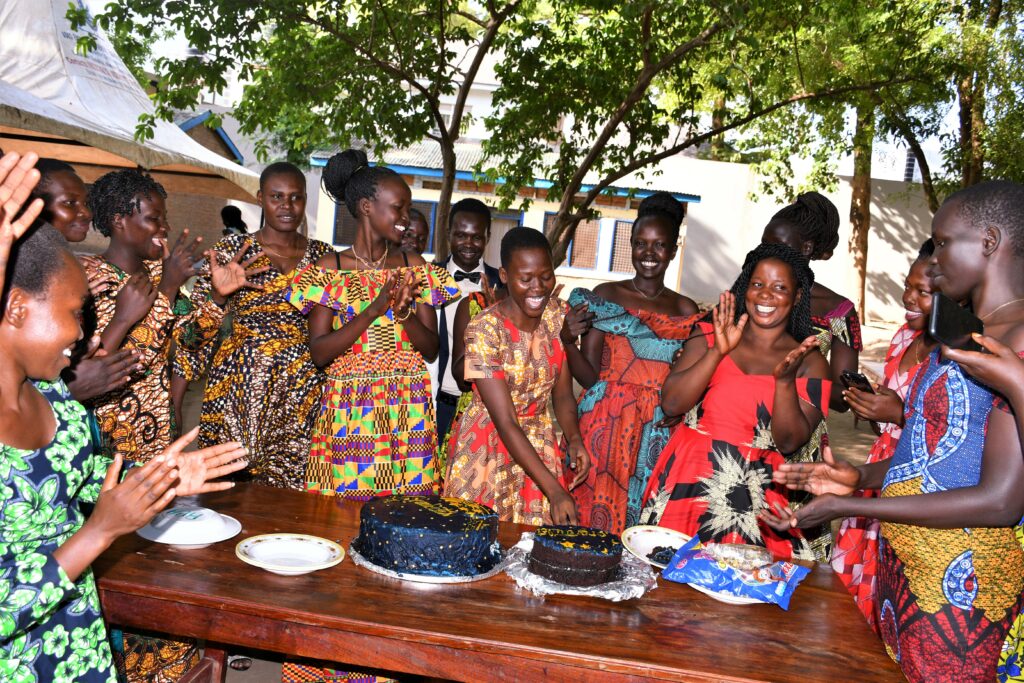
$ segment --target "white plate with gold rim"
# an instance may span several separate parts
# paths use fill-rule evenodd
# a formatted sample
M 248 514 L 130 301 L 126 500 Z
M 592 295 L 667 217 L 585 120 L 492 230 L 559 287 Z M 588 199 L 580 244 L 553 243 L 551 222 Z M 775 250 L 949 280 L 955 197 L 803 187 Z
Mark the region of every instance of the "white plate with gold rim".
M 303 574 L 328 568 L 341 562 L 345 556 L 345 551 L 339 544 L 324 538 L 304 534 L 282 533 L 260 535 L 247 538 L 239 542 L 236 547 L 236 555 L 244 562 L 274 573 L 287 576 Z
M 651 525 L 636 525 L 624 530 L 621 537 L 624 547 L 633 555 L 653 566 L 664 569 L 667 564 L 654 561 L 649 556 L 657 547 L 670 547 L 677 550 L 693 537 L 673 529 Z

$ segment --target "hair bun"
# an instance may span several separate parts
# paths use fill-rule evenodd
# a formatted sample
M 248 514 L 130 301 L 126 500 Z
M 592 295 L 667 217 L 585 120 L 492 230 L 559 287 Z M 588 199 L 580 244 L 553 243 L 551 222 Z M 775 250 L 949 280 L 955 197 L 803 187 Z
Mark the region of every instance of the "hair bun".
M 368 166 L 368 158 L 364 150 L 348 149 L 344 151 L 336 153 L 329 158 L 322 174 L 321 185 L 330 198 L 337 204 L 345 203 L 345 190 L 355 173 L 362 168 Z

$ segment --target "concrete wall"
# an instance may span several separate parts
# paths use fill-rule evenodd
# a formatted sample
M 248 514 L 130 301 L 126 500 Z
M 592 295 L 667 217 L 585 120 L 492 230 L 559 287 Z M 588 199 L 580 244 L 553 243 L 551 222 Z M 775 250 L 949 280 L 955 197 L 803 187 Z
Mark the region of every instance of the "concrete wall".
M 759 243 L 763 228 L 783 203 L 757 194 L 758 179 L 747 165 L 692 159 L 675 159 L 670 170 L 678 175 L 672 182 L 679 190 L 700 196 L 700 202 L 687 205 L 687 216 L 681 233 L 679 254 L 666 275 L 666 282 L 699 303 L 715 303 L 720 292 L 732 285 L 747 252 Z M 866 295 L 866 322 L 891 322 L 903 320 L 901 297 L 905 275 L 921 242 L 929 237 L 931 216 L 920 190 L 902 182 L 879 180 L 873 181 Z M 840 241 L 831 260 L 812 263 L 817 280 L 853 300 L 854 268 L 848 249 L 849 234 L 850 178 L 842 176 L 837 189 L 827 194 L 836 205 L 840 215 Z M 601 282 L 629 278 L 629 274 L 613 273 L 608 268 L 616 219 L 635 220 L 635 209 L 602 205 L 596 269 L 562 267 L 557 272 L 566 294 L 575 286 L 592 287 Z M 336 206 L 325 196 L 320 197 L 314 236 L 328 242 L 332 240 Z M 543 225 L 545 213 L 557 210 L 557 205 L 537 198 L 528 210 L 520 215 L 521 224 L 540 229 Z M 410 178 L 414 200 L 436 201 L 440 192 L 422 187 L 419 179 Z M 489 204 L 497 203 L 488 192 L 455 191 L 451 202 L 473 195 Z M 487 251 L 486 261 L 498 266 L 497 245 L 502 235 L 497 230 Z
M 758 181 L 749 166 L 692 159 L 693 175 L 681 180 L 688 191 L 701 195 L 701 202 L 689 206 L 684 257 L 680 290 L 699 301 L 715 301 L 719 292 L 729 287 L 738 272 L 745 254 L 758 243 L 764 226 L 783 203 L 764 197 L 754 197 Z M 905 275 L 920 245 L 930 234 L 931 214 L 920 190 L 904 182 L 877 180 L 872 183 L 871 223 L 868 250 L 868 274 L 866 286 L 866 319 L 872 322 L 893 322 L 903 320 L 902 294 Z M 836 205 L 840 215 L 840 241 L 831 260 L 812 263 L 816 278 L 831 289 L 853 299 L 855 269 L 848 247 L 850 234 L 849 215 L 851 192 L 849 177 L 842 177 L 835 192 L 825 193 Z

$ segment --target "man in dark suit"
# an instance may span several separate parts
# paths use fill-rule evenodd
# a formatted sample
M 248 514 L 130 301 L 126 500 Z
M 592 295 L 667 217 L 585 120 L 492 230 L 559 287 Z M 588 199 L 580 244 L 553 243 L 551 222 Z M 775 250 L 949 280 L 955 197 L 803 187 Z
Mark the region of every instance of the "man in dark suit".
M 499 284 L 498 270 L 484 263 L 483 254 L 490 235 L 491 219 L 490 209 L 481 201 L 471 198 L 465 198 L 453 205 L 449 216 L 448 237 L 450 248 L 450 257 L 436 264 L 448 269 L 461 289 L 463 296 L 482 290 L 482 279 L 485 275 L 492 286 Z M 458 400 L 462 392 L 452 376 L 450 360 L 452 346 L 451 338 L 454 321 L 455 305 L 439 308 L 438 332 L 440 344 L 438 362 L 436 401 L 437 429 L 439 443 L 443 442 L 448 433 Z

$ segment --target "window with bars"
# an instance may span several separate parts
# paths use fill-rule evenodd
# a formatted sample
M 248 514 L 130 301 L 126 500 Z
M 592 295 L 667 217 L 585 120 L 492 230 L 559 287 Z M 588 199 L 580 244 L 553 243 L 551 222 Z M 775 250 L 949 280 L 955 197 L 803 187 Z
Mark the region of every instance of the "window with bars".
M 610 271 L 618 273 L 630 274 L 634 273 L 631 256 L 631 238 L 633 222 L 624 220 L 616 220 L 614 227 L 614 236 L 610 267 Z
M 567 265 L 574 268 L 595 269 L 597 265 L 596 261 L 599 239 L 599 220 L 581 221 L 577 227 L 574 238 L 569 244 L 567 260 Z M 544 219 L 544 231 L 546 235 L 553 226 L 556 214 L 552 212 L 547 212 Z
M 347 247 L 352 245 L 354 241 L 358 224 L 355 218 L 351 216 L 346 206 L 342 205 L 336 205 L 333 244 L 340 247 Z M 428 201 L 412 201 L 411 206 L 422 212 L 427 219 L 430 232 L 428 240 L 428 250 L 432 250 L 437 203 Z

